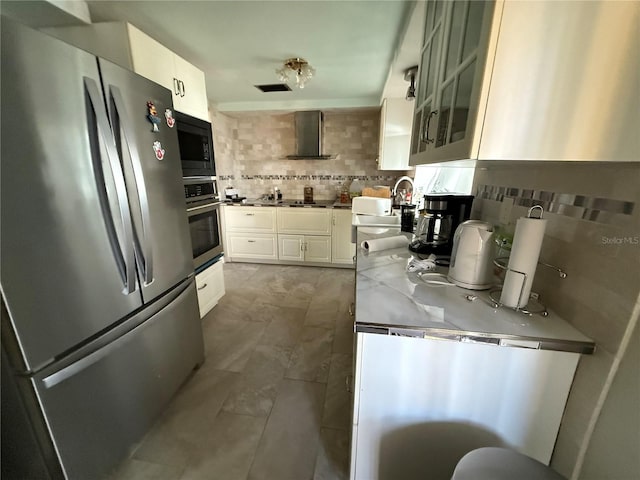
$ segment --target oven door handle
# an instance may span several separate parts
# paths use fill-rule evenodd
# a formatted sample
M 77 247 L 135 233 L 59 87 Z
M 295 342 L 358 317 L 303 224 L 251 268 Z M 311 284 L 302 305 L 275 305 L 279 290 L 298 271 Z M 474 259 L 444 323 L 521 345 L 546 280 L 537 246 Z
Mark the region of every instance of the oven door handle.
M 119 125 L 123 131 L 132 169 L 140 206 L 142 225 L 142 261 L 140 266 L 143 272 L 145 285 L 151 284 L 154 280 L 153 271 L 153 251 L 151 238 L 152 234 L 150 208 L 142 165 L 136 143 L 134 132 L 130 124 L 122 95 L 118 87 L 109 84 L 109 92 L 114 103 Z
M 203 213 L 206 213 L 214 210 L 219 209 L 223 202 L 219 201 L 209 203 L 192 207 L 189 207 L 186 209 L 188 216 L 191 216 Z
M 124 176 L 120 162 L 114 138 L 109 124 L 106 110 L 102 99 L 102 95 L 98 88 L 96 81 L 84 76 L 84 85 L 95 116 L 97 131 L 102 140 L 107 158 L 106 166 L 108 166 L 114 185 L 124 239 L 120 238 L 112 222 L 107 222 L 108 231 L 118 266 L 121 273 L 124 285 L 123 294 L 128 295 L 136 291 L 135 266 L 135 258 L 133 242 L 133 229 Z

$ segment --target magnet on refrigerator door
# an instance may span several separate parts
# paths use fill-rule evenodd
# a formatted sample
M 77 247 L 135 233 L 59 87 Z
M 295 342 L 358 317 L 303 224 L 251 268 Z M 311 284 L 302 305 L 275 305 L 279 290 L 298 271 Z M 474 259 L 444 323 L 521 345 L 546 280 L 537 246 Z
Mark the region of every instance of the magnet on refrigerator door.
M 173 112 L 168 107 L 165 111 L 165 117 L 167 125 L 169 128 L 173 128 L 175 124 L 175 120 L 173 117 Z
M 158 132 L 159 130 L 158 126 L 161 122 L 161 118 L 157 116 L 157 111 L 155 106 L 153 102 L 149 101 L 147 103 L 148 113 L 147 117 L 150 122 L 152 123 L 153 127 L 153 132 Z
M 163 149 L 160 141 L 155 141 L 153 145 L 153 150 L 154 148 L 155 155 L 158 160 L 163 160 L 165 154 L 165 150 Z

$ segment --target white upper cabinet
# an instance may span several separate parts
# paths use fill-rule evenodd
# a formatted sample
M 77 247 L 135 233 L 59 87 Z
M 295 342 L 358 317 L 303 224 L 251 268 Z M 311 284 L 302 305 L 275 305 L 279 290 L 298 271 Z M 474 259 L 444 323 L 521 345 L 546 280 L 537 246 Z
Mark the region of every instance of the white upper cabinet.
M 147 35 L 128 23 L 128 29 L 133 68 L 135 72 L 164 86 L 172 91 L 174 108 L 178 111 L 209 121 L 205 79 L 203 72 Z
M 425 29 L 418 80 L 416 104 L 411 145 L 411 161 L 412 165 L 473 158 L 473 146 L 476 130 L 483 74 L 490 36 L 494 6 L 493 2 L 458 0 L 453 2 L 443 1 L 428 1 L 426 6 Z
M 640 31 L 637 26 L 640 2 L 582 1 L 578 2 L 501 1 L 491 2 L 457 0 L 452 2 L 427 1 L 425 30 L 412 135 L 410 165 L 468 159 L 497 160 L 638 161 L 640 149 L 640 98 L 637 87 L 640 83 Z
M 176 91 L 174 81 L 174 53 L 141 31 L 127 23 L 127 33 L 129 37 L 132 67 L 135 72 L 173 91 L 174 97 L 174 105 L 178 111 L 176 103 Z
M 413 103 L 403 98 L 387 98 L 383 100 L 380 117 L 380 135 L 378 165 L 378 170 L 409 170 L 409 150 L 411 138 L 411 129 L 413 117 Z
M 495 159 L 640 161 L 640 98 L 640 2 L 581 1 L 577 2 L 510 2 L 505 2 L 497 47 L 479 151 L 479 158 Z
M 208 106 L 204 73 L 196 67 L 174 53 L 175 79 L 176 77 L 177 95 L 174 90 L 174 103 L 178 111 L 189 113 L 194 116 L 204 120 L 209 121 Z
M 172 91 L 174 109 L 209 122 L 208 105 L 204 73 L 160 43 L 130 24 L 121 22 L 105 22 L 82 26 L 46 28 L 45 32 L 135 72 L 159 84 Z

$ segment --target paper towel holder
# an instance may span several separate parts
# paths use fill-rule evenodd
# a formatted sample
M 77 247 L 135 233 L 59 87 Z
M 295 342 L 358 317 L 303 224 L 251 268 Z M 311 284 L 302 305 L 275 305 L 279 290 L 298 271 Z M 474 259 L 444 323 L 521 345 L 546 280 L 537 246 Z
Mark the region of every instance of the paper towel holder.
M 522 307 L 508 307 L 499 301 L 503 287 L 499 287 L 489 291 L 489 297 L 492 304 L 493 308 L 505 307 L 529 315 L 538 314 L 547 317 L 548 313 L 546 306 L 539 302 L 539 296 L 536 294 L 531 294 L 526 304 Z M 508 267 L 509 260 L 509 256 L 500 256 L 493 261 L 494 265 L 507 272 L 522 276 L 522 283 L 519 295 L 517 305 L 521 305 L 522 303 L 525 286 L 527 282 L 528 276 L 525 272 L 519 271 Z M 538 205 L 534 205 L 533 207 L 529 208 L 527 218 L 537 218 L 542 219 L 544 210 L 542 206 Z M 539 260 L 537 264 L 550 268 L 556 271 L 560 278 L 567 278 L 567 273 L 559 267 Z M 534 212 L 539 210 L 540 217 L 534 217 Z
M 530 294 L 530 300 L 535 300 L 538 306 L 530 305 L 530 301 L 523 307 L 519 308 L 515 307 L 508 307 L 499 301 L 502 290 L 502 286 L 489 291 L 489 297 L 492 303 L 493 308 L 505 307 L 529 315 L 538 314 L 543 316 L 547 316 L 548 312 L 545 306 L 538 301 L 538 294 Z M 522 296 L 527 279 L 527 274 L 507 267 L 508 257 L 499 257 L 494 260 L 494 265 L 506 271 L 510 271 L 523 277 L 518 304 L 521 304 Z M 539 261 L 538 264 L 556 271 L 559 277 L 563 279 L 567 277 L 567 273 L 559 267 L 554 265 Z
M 544 210 L 542 206 L 540 205 L 534 205 L 533 207 L 529 208 L 527 216 L 527 218 L 535 218 L 542 219 Z M 540 210 L 540 216 L 538 217 L 533 217 L 532 215 L 534 210 L 535 210 L 538 209 Z

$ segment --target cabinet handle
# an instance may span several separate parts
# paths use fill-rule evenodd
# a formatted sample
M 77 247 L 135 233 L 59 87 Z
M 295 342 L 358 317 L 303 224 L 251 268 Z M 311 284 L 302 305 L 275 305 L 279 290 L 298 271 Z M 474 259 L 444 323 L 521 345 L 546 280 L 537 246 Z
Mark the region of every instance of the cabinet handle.
M 429 135 L 429 131 L 430 123 L 432 117 L 438 115 L 438 111 L 437 110 L 435 111 L 431 111 L 427 119 L 426 126 L 423 130 L 421 137 L 421 141 L 424 143 L 429 144 L 434 142 L 434 139 L 430 139 L 428 135 Z
M 179 95 L 179 86 L 178 81 L 174 76 L 173 80 L 174 88 L 174 93 L 175 95 Z
M 180 96 L 183 97 L 185 96 L 186 90 L 183 81 L 179 80 L 180 92 Z
M 248 240 L 248 243 L 254 243 L 257 241 L 253 240 Z
M 348 312 L 350 316 L 354 316 L 355 312 L 355 305 L 354 303 L 350 303 L 349 307 Z
M 245 216 L 253 216 L 256 214 L 250 213 L 245 213 Z
M 207 285 L 209 284 L 205 283 L 203 285 L 197 288 L 197 290 L 202 290 L 207 287 Z

